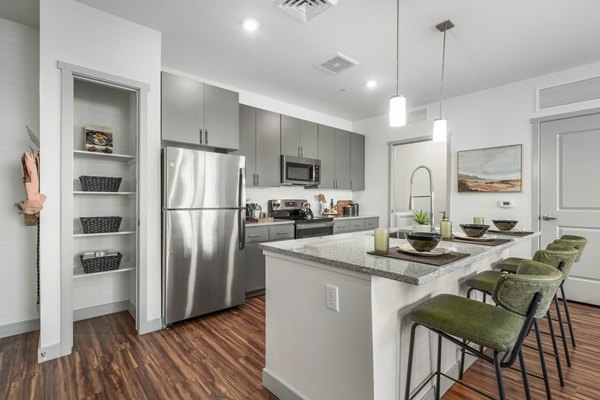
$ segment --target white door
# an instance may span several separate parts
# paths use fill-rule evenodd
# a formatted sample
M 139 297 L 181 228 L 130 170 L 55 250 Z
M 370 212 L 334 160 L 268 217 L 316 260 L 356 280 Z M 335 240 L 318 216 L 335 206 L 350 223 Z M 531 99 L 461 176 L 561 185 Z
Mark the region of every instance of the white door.
M 600 305 L 600 213 L 600 113 L 558 119 L 540 123 L 541 150 L 540 155 L 541 166 L 540 175 L 541 188 L 540 197 L 540 209 L 542 240 L 543 246 L 564 234 L 584 236 L 589 240 L 581 261 L 573 267 L 570 277 L 565 286 L 569 299 L 591 304 Z

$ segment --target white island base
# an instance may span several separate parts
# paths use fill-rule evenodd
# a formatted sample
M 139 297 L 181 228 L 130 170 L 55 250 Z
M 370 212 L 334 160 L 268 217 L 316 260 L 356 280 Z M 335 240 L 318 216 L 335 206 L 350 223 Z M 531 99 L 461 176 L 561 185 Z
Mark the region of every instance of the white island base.
M 466 289 L 463 284 L 467 277 L 478 272 L 490 269 L 493 263 L 507 256 L 507 248 L 512 245 L 496 249 L 490 248 L 473 258 L 473 262 L 421 284 L 412 284 L 308 260 L 294 254 L 281 254 L 280 250 L 263 246 L 266 262 L 266 365 L 263 371 L 263 385 L 281 399 L 325 399 L 364 400 L 403 399 L 408 356 L 411 321 L 409 314 L 412 308 L 437 294 L 446 293 L 465 295 Z M 420 326 L 417 330 L 412 386 L 412 391 L 435 370 L 437 353 L 437 336 Z M 460 357 L 459 348 L 447 341 L 443 341 L 442 371 L 456 378 Z M 326 284 L 338 287 L 339 312 L 326 308 Z M 433 398 L 432 384 L 421 392 L 418 398 Z M 447 379 L 442 379 L 442 394 L 453 384 Z M 490 394 L 495 395 L 495 388 L 490 388 Z M 475 360 L 469 356 L 469 365 Z

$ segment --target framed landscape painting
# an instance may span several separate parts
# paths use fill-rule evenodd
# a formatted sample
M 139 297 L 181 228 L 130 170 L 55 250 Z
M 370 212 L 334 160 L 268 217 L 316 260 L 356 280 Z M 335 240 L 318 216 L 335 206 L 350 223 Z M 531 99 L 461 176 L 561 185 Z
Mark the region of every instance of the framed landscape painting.
M 458 192 L 522 192 L 522 144 L 505 146 L 479 149 L 463 151 L 459 151 L 457 156 L 458 164 Z

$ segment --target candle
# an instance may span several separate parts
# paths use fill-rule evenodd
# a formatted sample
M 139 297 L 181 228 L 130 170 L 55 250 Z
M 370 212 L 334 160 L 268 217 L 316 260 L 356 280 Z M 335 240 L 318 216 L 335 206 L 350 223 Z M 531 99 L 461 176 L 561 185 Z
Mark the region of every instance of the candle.
M 374 248 L 375 252 L 379 253 L 383 253 L 387 254 L 389 251 L 389 232 L 387 229 L 377 228 L 374 232 Z
M 473 223 L 476 224 L 480 225 L 484 225 L 485 223 L 484 217 L 474 217 L 473 219 Z

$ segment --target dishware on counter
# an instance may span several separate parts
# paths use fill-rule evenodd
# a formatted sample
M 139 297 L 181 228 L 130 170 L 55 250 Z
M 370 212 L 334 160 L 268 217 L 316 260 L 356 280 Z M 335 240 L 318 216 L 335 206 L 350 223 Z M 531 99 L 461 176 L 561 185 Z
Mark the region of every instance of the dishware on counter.
M 343 214 L 346 216 L 354 216 L 355 214 L 355 210 L 352 204 L 349 204 L 345 206 L 344 205 Z
M 354 214 L 355 216 L 359 216 L 359 204 L 357 203 L 353 203 L 352 205 L 354 209 Z
M 518 223 L 518 221 L 516 220 L 492 220 L 493 223 L 498 230 L 503 231 L 509 231 L 513 229 Z
M 485 224 L 485 220 L 484 217 L 473 217 L 473 224 L 476 225 L 483 225 Z
M 485 235 L 488 230 L 490 226 L 489 225 L 481 224 L 460 224 L 460 226 L 463 231 L 468 237 L 473 238 L 479 238 Z
M 389 230 L 381 228 L 376 228 L 374 231 L 374 251 L 377 253 L 383 253 L 387 254 L 389 251 Z
M 406 238 L 408 242 L 416 251 L 421 252 L 425 251 L 429 252 L 436 248 L 441 240 L 442 239 L 442 235 L 438 233 L 426 232 L 406 232 Z
M 435 248 L 430 251 L 419 251 L 415 249 L 408 243 L 402 245 L 398 247 L 398 251 L 414 255 L 426 257 L 437 257 L 446 254 L 449 250 L 445 248 L 439 247 Z
M 442 236 L 442 239 L 451 239 L 452 237 L 452 223 L 448 218 L 445 211 L 443 211 L 442 214 L 442 219 L 440 223 L 440 232 Z
M 259 204 L 255 203 L 246 203 L 246 218 L 249 219 L 260 219 L 261 217 L 262 212 L 262 208 Z

